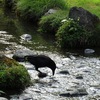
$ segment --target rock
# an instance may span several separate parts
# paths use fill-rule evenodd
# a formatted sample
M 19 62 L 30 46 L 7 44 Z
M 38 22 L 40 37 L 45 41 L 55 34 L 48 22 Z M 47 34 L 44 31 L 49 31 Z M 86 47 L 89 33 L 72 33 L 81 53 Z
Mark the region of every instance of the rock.
M 78 73 L 75 77 L 77 78 L 75 79 L 83 79 L 83 75 L 79 74 Z
M 70 73 L 66 70 L 64 70 L 59 72 L 61 74 L 65 74 L 66 75 Z
M 86 54 L 91 54 L 95 52 L 95 50 L 91 49 L 85 49 L 84 52 Z
M 0 100 L 9 100 L 7 98 L 1 97 L 0 96 Z
M 67 97 L 77 97 L 81 96 L 88 95 L 87 91 L 85 90 L 87 89 L 81 88 L 77 89 L 74 89 L 71 91 L 66 92 L 68 93 L 64 93 L 60 94 L 60 96 Z
M 88 11 L 84 9 L 81 7 L 72 7 L 69 12 L 69 18 L 71 18 L 75 20 L 76 22 L 79 18 L 79 24 L 84 27 L 85 27 L 85 29 L 90 31 L 94 31 L 94 30 L 96 26 L 96 25 L 100 23 L 100 19 L 95 15 L 94 15 Z
M 77 58 L 75 56 L 71 55 L 69 55 L 69 56 L 71 60 L 75 60 Z
M 27 41 L 31 40 L 32 38 L 33 37 L 29 34 L 24 34 L 20 36 L 21 39 Z
M 52 14 L 57 12 L 57 10 L 53 9 L 49 9 L 48 12 L 45 13 L 45 15 L 47 15 Z
M 47 76 L 47 74 L 45 73 L 39 73 L 38 76 L 39 78 L 43 78 Z
M 30 50 L 25 50 L 27 49 L 23 50 L 16 50 L 12 58 L 16 60 L 16 61 L 23 62 L 24 62 L 24 56 L 29 55 L 33 55 L 34 53 Z

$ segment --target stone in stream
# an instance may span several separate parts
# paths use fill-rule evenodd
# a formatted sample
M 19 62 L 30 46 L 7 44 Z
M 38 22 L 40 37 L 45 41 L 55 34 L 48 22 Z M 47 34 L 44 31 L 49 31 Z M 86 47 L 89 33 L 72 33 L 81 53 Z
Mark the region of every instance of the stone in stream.
M 79 88 L 75 89 L 72 89 L 72 90 L 65 93 L 60 94 L 60 96 L 67 97 L 77 97 L 81 96 L 88 95 L 88 94 L 85 88 Z
M 79 74 L 78 73 L 75 77 L 77 78 L 75 79 L 83 79 L 83 75 Z
M 66 70 L 62 70 L 64 71 L 61 71 L 58 73 L 68 75 L 70 73 Z
M 45 73 L 38 73 L 38 77 L 41 78 L 43 78 L 47 76 L 47 74 Z
M 25 50 L 27 49 L 23 50 L 22 49 L 20 50 L 16 50 L 15 53 L 14 53 L 12 58 L 16 60 L 16 61 L 23 62 L 24 62 L 24 57 L 28 55 L 33 55 L 34 53 L 30 50 Z

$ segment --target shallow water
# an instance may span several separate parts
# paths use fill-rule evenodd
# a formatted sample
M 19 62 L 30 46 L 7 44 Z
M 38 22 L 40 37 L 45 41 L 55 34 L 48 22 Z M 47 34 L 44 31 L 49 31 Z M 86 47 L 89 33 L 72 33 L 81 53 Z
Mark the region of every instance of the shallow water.
M 99 100 L 100 98 L 100 62 L 99 58 L 91 57 L 93 58 L 89 57 L 78 56 L 73 53 L 69 53 L 69 56 L 64 55 L 56 51 L 54 52 L 49 51 L 35 50 L 31 48 L 32 51 L 36 54 L 43 54 L 48 56 L 55 61 L 55 62 L 57 66 L 56 72 L 54 76 L 52 76 L 52 73 L 50 69 L 48 68 L 40 68 L 41 72 L 47 73 L 47 77 L 41 78 L 38 77 L 38 73 L 34 68 L 34 66 L 27 62 L 28 63 L 21 63 L 19 64 L 23 64 L 27 69 L 31 77 L 33 85 L 30 86 L 20 93 L 14 92 L 14 94 L 13 95 L 11 91 L 7 97 L 11 98 L 9 99 L 11 100 Z M 15 50 L 19 49 L 23 50 L 24 49 L 28 49 L 26 47 L 11 41 L 9 43 L 8 39 L 6 40 L 7 37 L 13 38 L 15 37 L 7 34 L 7 33 L 3 33 L 5 34 L 4 37 L 2 35 L 2 39 L 4 38 L 5 43 L 9 44 L 11 45 L 7 45 L 6 50 L 5 49 L 1 52 L 4 52 L 6 56 L 11 57 L 12 57 L 13 54 Z

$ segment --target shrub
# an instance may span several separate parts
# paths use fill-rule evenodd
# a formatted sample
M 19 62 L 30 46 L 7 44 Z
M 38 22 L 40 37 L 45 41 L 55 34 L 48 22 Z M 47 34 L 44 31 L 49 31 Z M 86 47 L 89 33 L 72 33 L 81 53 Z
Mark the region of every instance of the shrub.
M 54 35 L 57 31 L 58 29 L 61 25 L 61 20 L 65 19 L 66 15 L 66 11 L 58 10 L 56 13 L 45 16 L 42 17 L 39 23 L 39 27 L 40 25 L 39 30 L 39 31 L 43 33 L 49 33 Z
M 71 47 L 82 47 L 88 45 L 89 38 L 92 36 L 92 33 L 88 32 L 80 26 L 79 26 L 78 22 L 76 22 L 72 19 L 68 19 L 68 20 L 64 22 L 60 28 L 58 30 L 56 35 L 57 39 L 57 43 L 59 47 L 64 48 L 69 47 L 73 48 Z
M 29 19 L 36 20 L 40 18 L 41 16 L 45 14 L 45 12 L 46 12 L 51 8 L 56 8 L 65 9 L 66 7 L 66 5 L 65 0 L 18 0 L 17 7 L 17 11 L 20 12 L 20 16 L 24 18 L 25 19 Z
M 6 58 L 4 57 L 5 58 L 1 60 L 0 61 L 0 89 L 2 90 L 7 89 L 5 90 L 12 89 L 23 89 L 30 84 L 30 77 L 27 71 L 24 67 L 24 66 L 21 65 L 16 62 L 16 64 L 14 60 L 8 58 L 5 59 L 7 60 L 3 60 Z M 6 63 L 3 62 L 6 61 Z M 13 62 L 14 61 L 14 64 Z
M 8 10 L 13 10 L 15 7 L 17 0 L 5 0 L 3 1 L 4 3 L 4 7 Z

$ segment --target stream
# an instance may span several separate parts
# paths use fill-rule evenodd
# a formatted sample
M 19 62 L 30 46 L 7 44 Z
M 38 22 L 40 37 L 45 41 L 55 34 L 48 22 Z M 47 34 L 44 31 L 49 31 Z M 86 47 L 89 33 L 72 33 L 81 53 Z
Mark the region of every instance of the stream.
M 50 69 L 46 68 L 40 68 L 41 72 L 44 72 L 48 74 L 47 77 L 41 78 L 38 77 L 38 73 L 34 68 L 34 66 L 27 62 L 26 63 L 22 62 L 19 64 L 23 64 L 27 69 L 31 77 L 32 83 L 32 85 L 28 87 L 23 91 L 20 93 L 9 93 L 8 97 L 0 97 L 0 100 L 100 100 L 100 55 L 99 51 L 100 49 L 95 49 L 97 50 L 95 54 L 90 55 L 86 55 L 84 54 L 84 50 L 72 50 L 60 51 L 55 45 L 54 41 L 51 36 L 48 35 L 44 37 L 42 34 L 38 34 L 35 30 L 36 30 L 33 26 L 28 24 L 24 24 L 20 22 L 15 18 L 12 18 L 10 14 L 10 16 L 7 16 L 4 12 L 3 14 L 3 10 L 0 10 L 0 54 L 2 54 L 2 53 L 11 58 L 16 50 L 30 50 L 35 54 L 41 54 L 49 56 L 50 58 L 54 60 L 57 66 L 57 68 L 54 76 L 52 76 L 52 73 Z M 23 34 L 27 34 L 25 33 L 33 35 L 32 36 L 32 40 L 30 41 L 25 41 L 21 40 L 20 36 Z

